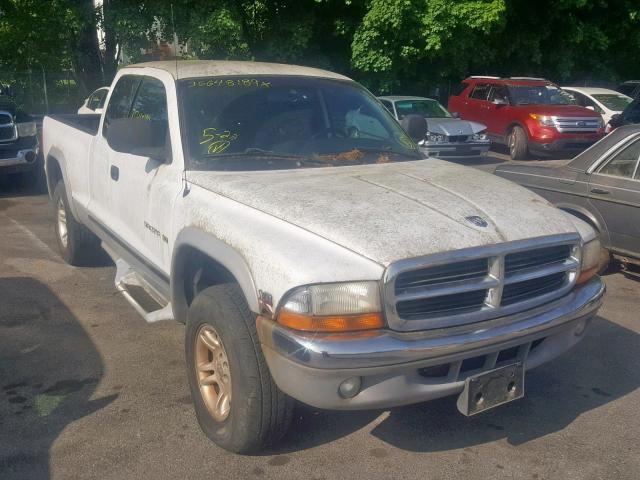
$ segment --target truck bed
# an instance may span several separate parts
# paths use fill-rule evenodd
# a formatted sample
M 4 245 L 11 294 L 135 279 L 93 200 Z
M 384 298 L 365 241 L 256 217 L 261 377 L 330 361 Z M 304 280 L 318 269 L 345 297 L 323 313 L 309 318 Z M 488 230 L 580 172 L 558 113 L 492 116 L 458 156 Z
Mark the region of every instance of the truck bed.
M 57 115 L 49 115 L 49 117 L 65 124 L 83 131 L 91 135 L 95 136 L 98 131 L 101 115 L 99 114 L 85 114 L 81 115 L 75 114 L 59 114 Z

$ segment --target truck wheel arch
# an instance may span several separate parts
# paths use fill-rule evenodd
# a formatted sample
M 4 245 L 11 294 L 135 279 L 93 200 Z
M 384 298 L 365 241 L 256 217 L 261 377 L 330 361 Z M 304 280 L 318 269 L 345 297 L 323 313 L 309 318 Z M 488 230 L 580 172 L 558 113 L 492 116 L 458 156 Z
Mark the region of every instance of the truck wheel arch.
M 64 155 L 61 151 L 52 148 L 45 160 L 45 170 L 47 186 L 50 198 L 53 199 L 53 194 L 57 185 L 61 181 L 64 183 L 69 207 L 74 217 L 78 221 L 79 218 L 72 197 L 70 194 L 70 190 L 65 169 L 65 160 Z
M 187 227 L 179 233 L 174 246 L 171 267 L 171 299 L 175 318 L 181 322 L 185 321 L 188 308 L 196 293 L 193 289 L 199 279 L 193 276 L 204 270 L 207 279 L 202 287 L 206 287 L 221 283 L 235 282 L 239 285 L 251 310 L 257 314 L 260 310 L 257 292 L 250 269 L 242 255 L 237 251 L 222 241 L 203 231 L 192 227 Z

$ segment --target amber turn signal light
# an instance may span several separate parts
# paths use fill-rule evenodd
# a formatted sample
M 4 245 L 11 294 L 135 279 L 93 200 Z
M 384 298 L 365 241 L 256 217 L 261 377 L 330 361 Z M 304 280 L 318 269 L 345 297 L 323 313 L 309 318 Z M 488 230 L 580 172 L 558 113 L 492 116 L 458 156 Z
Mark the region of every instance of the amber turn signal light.
M 596 275 L 598 271 L 598 267 L 596 267 L 581 272 L 576 281 L 576 285 L 579 285 L 585 283 Z
M 278 323 L 284 326 L 295 330 L 331 333 L 379 329 L 384 327 L 384 320 L 381 313 L 371 313 L 351 315 L 311 316 L 291 312 L 282 310 L 278 317 Z

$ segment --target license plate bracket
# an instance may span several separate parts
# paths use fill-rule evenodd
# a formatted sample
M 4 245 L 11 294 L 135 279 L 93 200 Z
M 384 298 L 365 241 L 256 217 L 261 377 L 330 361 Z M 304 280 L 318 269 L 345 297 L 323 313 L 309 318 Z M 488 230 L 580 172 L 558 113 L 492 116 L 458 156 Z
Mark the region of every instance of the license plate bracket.
M 523 397 L 524 393 L 524 368 L 522 362 L 514 363 L 493 370 L 468 377 L 465 381 L 465 388 L 458 398 L 457 405 L 459 411 L 467 417 Z

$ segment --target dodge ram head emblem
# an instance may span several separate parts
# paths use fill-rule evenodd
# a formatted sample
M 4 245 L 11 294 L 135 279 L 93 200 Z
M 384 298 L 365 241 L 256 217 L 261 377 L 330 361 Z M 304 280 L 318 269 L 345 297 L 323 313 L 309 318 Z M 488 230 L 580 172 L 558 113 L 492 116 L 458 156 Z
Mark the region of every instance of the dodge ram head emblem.
M 484 228 L 488 226 L 488 225 L 487 221 L 482 218 L 478 216 L 469 216 L 464 218 L 471 223 L 479 227 L 483 227 Z

